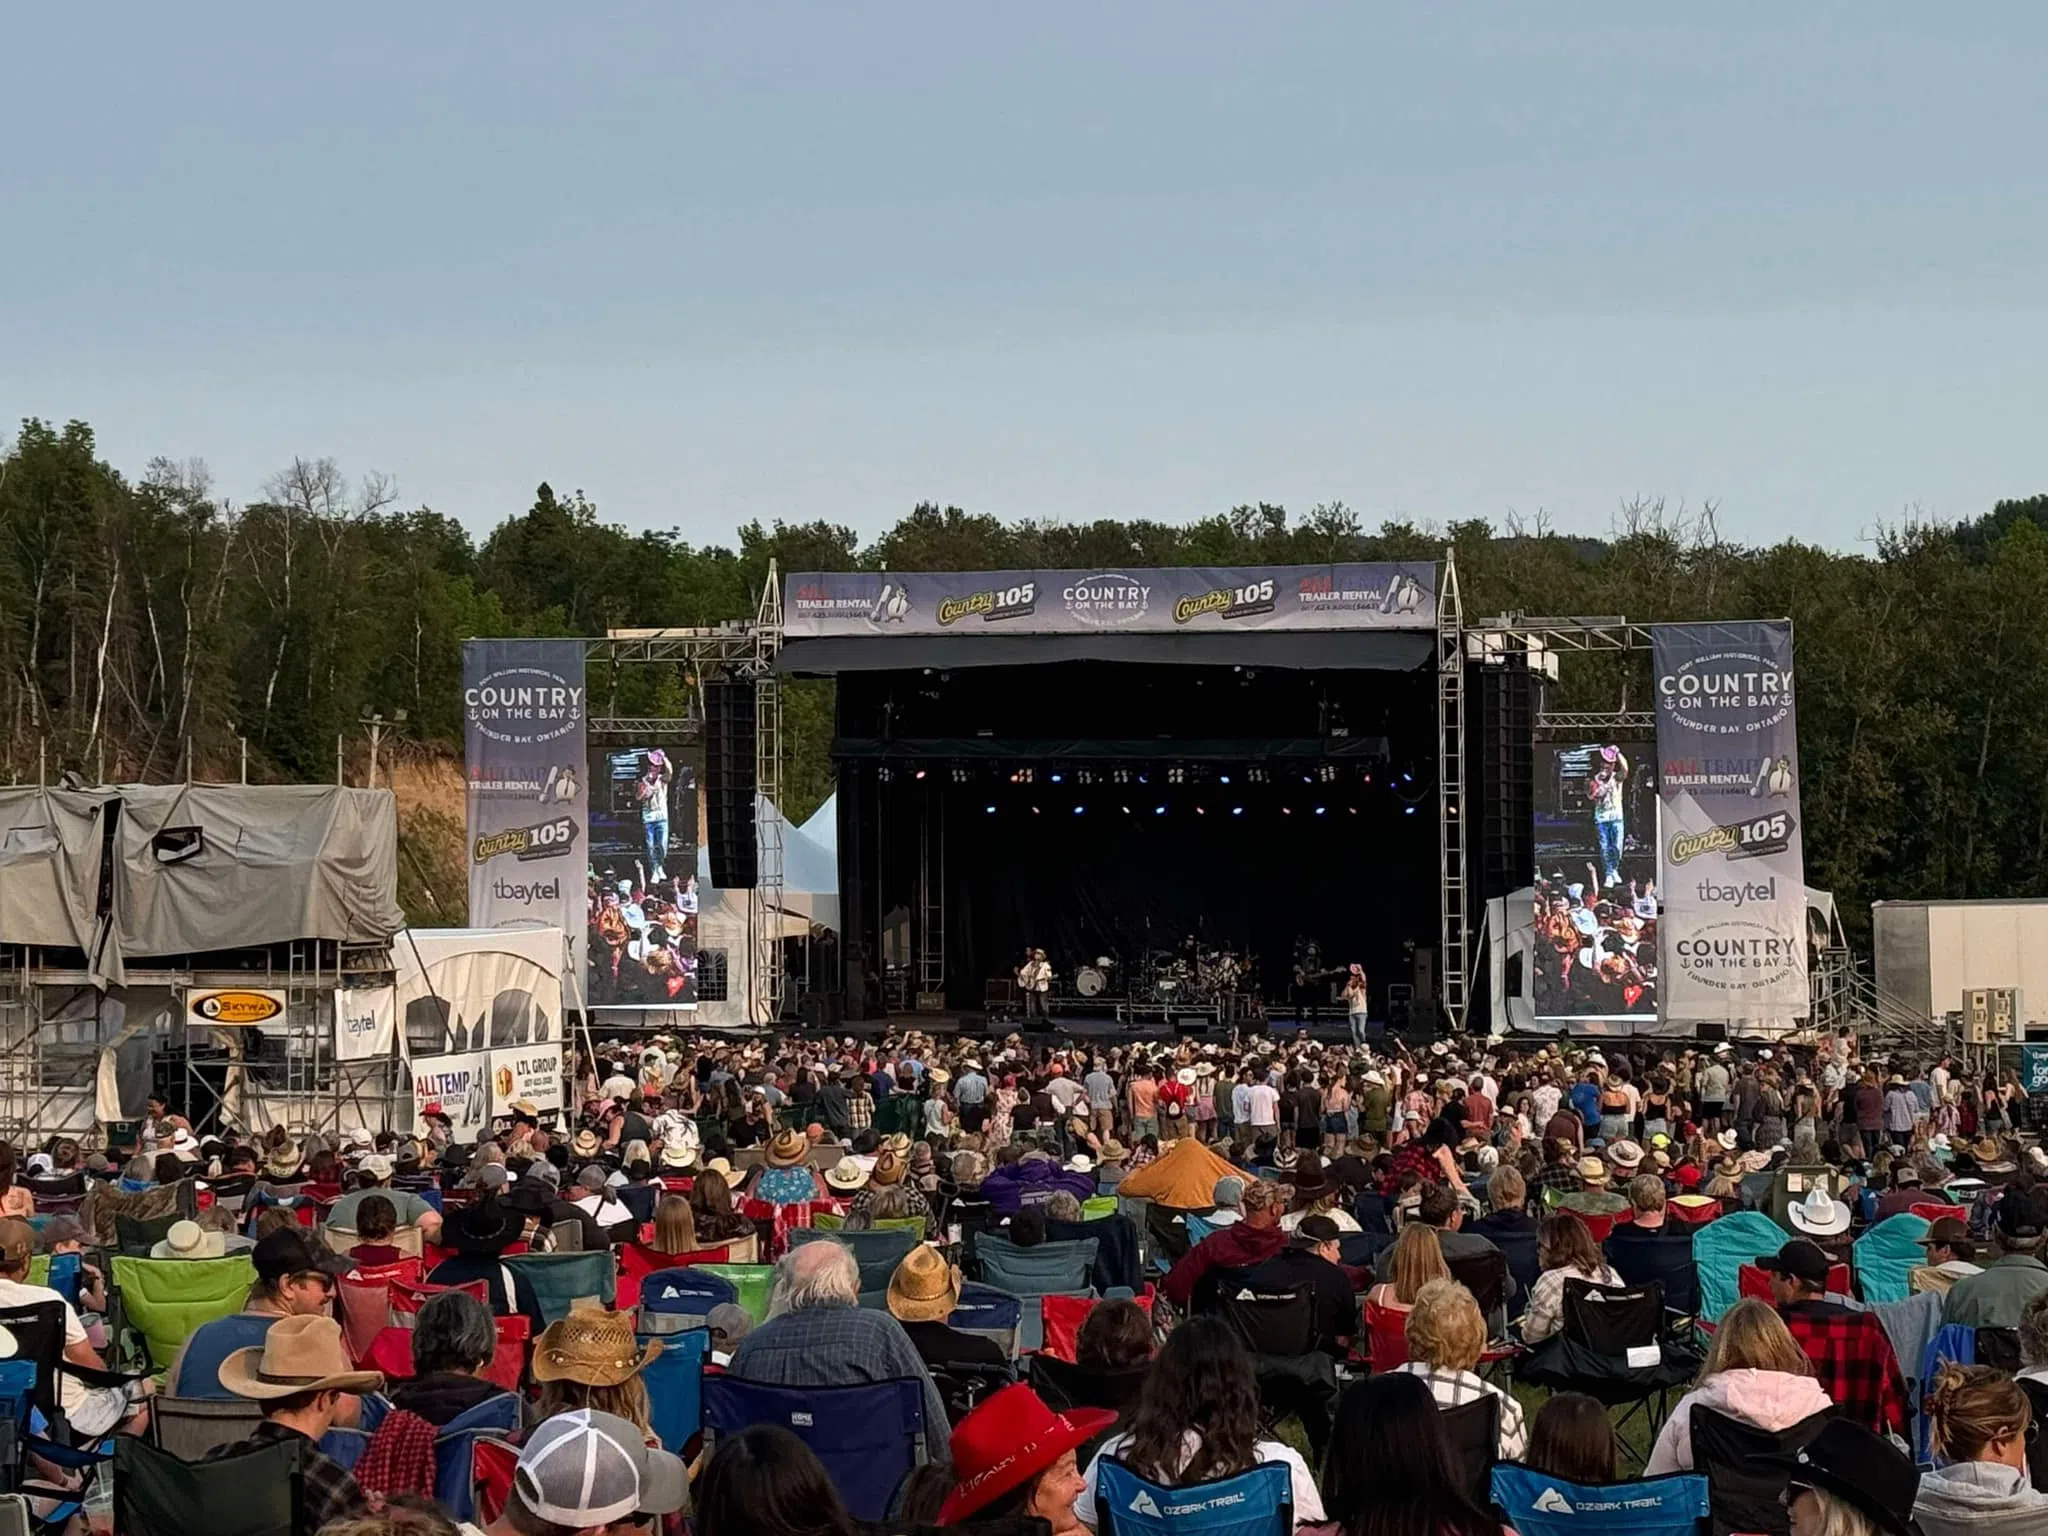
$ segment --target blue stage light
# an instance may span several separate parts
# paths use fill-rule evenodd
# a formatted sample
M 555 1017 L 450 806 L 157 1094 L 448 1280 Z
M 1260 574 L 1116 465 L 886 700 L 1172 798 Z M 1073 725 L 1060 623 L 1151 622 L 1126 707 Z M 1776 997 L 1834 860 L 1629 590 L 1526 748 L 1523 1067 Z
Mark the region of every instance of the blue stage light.
M 1228 785 L 1232 782 L 1229 774 L 1224 774 L 1219 777 L 1219 782 L 1224 785 Z
M 1167 807 L 1163 804 L 1155 806 L 1155 815 L 1164 816 L 1167 812 Z
M 1076 815 L 1084 814 L 1085 806 L 1077 803 L 1073 808 L 1073 813 Z
M 1404 807 L 1404 814 L 1410 816 L 1414 816 L 1416 808 L 1413 806 Z
M 1055 772 L 1050 775 L 1050 782 L 1057 784 L 1063 782 L 1063 776 L 1059 773 Z
M 1318 817 L 1324 815 L 1326 811 L 1325 807 L 1320 805 L 1315 807 L 1315 813 Z
M 996 806 L 992 804 L 985 806 L 985 813 L 991 815 L 996 814 Z

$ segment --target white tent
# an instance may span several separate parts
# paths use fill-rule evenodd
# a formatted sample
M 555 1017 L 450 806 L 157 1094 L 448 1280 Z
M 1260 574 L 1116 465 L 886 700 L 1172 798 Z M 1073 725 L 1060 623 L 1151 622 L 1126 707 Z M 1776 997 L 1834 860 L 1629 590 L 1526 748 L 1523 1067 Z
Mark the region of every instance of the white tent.
M 769 800 L 757 798 L 757 829 L 778 831 L 782 850 L 782 881 L 775 911 L 764 915 L 771 931 L 759 934 L 752 891 L 724 891 L 711 886 L 709 848 L 699 848 L 698 890 L 699 894 L 698 951 L 723 954 L 726 982 L 724 999 L 701 999 L 692 1024 L 703 1027 L 748 1027 L 766 1024 L 764 999 L 755 997 L 754 958 L 779 939 L 808 939 L 819 929 L 838 931 L 839 915 L 836 834 L 836 797 L 831 797 L 800 827 L 792 826 Z
M 516 1100 L 528 1100 L 543 1112 L 562 1108 L 564 1026 L 563 985 L 569 950 L 557 926 L 490 929 L 414 929 L 400 933 L 393 943 L 397 1043 L 409 1066 L 416 1110 L 434 1103 L 450 1116 L 457 1140 L 470 1140 Z

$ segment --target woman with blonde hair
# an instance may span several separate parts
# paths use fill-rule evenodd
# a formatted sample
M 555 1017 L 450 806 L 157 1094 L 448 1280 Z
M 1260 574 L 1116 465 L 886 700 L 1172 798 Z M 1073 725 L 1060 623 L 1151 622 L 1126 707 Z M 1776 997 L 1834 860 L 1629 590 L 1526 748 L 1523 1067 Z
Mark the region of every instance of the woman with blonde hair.
M 1432 1281 L 1451 1279 L 1435 1229 L 1418 1221 L 1406 1225 L 1377 1268 L 1389 1278 L 1372 1288 L 1365 1297 L 1368 1304 L 1403 1312 L 1412 1308 L 1423 1287 Z
M 1476 1367 L 1486 1347 L 1488 1330 L 1472 1292 L 1454 1280 L 1432 1280 L 1420 1290 L 1407 1321 L 1408 1362 L 1396 1369 L 1422 1378 L 1440 1407 L 1458 1407 L 1489 1393 L 1499 1400 L 1499 1434 L 1497 1452 L 1501 1460 L 1520 1460 L 1528 1447 L 1524 1413 L 1517 1399 L 1476 1375 Z
M 658 1203 L 655 1211 L 653 1248 L 658 1252 L 671 1255 L 695 1252 L 698 1248 L 695 1214 L 688 1200 L 681 1196 L 671 1194 L 663 1197 Z
M 580 1307 L 547 1327 L 535 1343 L 531 1369 L 542 1390 L 535 1423 L 560 1413 L 589 1408 L 627 1419 L 654 1444 L 649 1398 L 641 1372 L 662 1351 L 660 1340 L 650 1340 L 644 1349 L 637 1345 L 630 1314 Z
M 1621 1277 L 1610 1267 L 1584 1219 L 1570 1211 L 1561 1211 L 1544 1219 L 1539 1230 L 1539 1276 L 1531 1292 L 1523 1324 L 1523 1341 L 1533 1344 L 1549 1337 L 1560 1330 L 1566 1282 L 1580 1280 L 1604 1287 L 1622 1287 Z
M 1944 1365 L 1935 1378 L 1928 1403 L 1933 1445 L 1939 1465 L 1922 1476 L 1913 1512 L 1926 1536 L 2021 1536 L 2048 1530 L 2048 1493 L 2031 1486 L 2026 1452 L 2033 1421 L 2029 1399 L 2012 1377 L 1991 1367 Z
M 1678 1402 L 1661 1430 L 1644 1471 L 1646 1477 L 1694 1469 L 1689 1420 L 1694 1406 L 1699 1404 L 1773 1434 L 1832 1408 L 1832 1401 L 1815 1379 L 1810 1360 L 1770 1304 L 1754 1297 L 1739 1301 L 1720 1321 L 1697 1385 Z

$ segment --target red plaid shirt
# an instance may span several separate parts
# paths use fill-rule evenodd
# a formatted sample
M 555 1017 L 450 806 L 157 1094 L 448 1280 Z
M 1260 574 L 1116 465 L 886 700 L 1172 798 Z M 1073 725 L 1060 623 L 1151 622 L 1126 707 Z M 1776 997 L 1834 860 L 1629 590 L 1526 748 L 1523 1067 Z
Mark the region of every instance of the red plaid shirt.
M 1432 1151 L 1419 1138 L 1405 1142 L 1393 1151 L 1391 1165 L 1381 1187 L 1383 1197 L 1392 1198 L 1398 1190 L 1402 1176 L 1411 1168 L 1418 1173 L 1424 1183 L 1433 1184 L 1440 1182 L 1440 1170 Z
M 1900 1366 L 1885 1330 L 1874 1313 L 1853 1311 L 1826 1301 L 1800 1301 L 1779 1309 L 1789 1330 L 1814 1365 L 1818 1383 L 1849 1419 L 1880 1434 L 1890 1431 L 1904 1434 L 1907 1416 L 1907 1398 Z

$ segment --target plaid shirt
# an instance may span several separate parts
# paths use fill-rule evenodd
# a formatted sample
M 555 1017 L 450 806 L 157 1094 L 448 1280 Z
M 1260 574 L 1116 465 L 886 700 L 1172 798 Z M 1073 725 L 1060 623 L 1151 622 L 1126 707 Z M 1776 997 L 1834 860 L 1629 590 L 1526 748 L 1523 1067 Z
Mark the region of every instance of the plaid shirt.
M 1900 1366 L 1885 1330 L 1874 1313 L 1854 1311 L 1825 1301 L 1801 1301 L 1780 1309 L 1790 1333 L 1814 1364 L 1817 1381 L 1846 1417 L 1878 1433 L 1904 1433 L 1907 1416 L 1907 1398 Z
M 850 1128 L 856 1132 L 872 1128 L 874 1116 L 874 1101 L 868 1094 L 849 1091 L 847 1102 L 847 1117 Z
M 1567 1163 L 1546 1164 L 1540 1169 L 1536 1179 L 1536 1190 L 1540 1200 L 1540 1192 L 1547 1189 L 1554 1189 L 1566 1194 L 1583 1192 L 1583 1183 L 1573 1164 Z
M 1499 1399 L 1498 1455 L 1502 1461 L 1518 1461 L 1526 1454 L 1527 1434 L 1524 1413 L 1520 1403 L 1511 1395 L 1491 1385 L 1472 1372 L 1430 1366 L 1421 1361 L 1409 1361 L 1394 1369 L 1423 1378 L 1440 1407 L 1453 1408 L 1478 1400 L 1489 1393 Z
M 1426 1185 L 1440 1182 L 1440 1171 L 1433 1152 L 1419 1140 L 1411 1140 L 1394 1149 L 1390 1168 L 1382 1182 L 1381 1195 L 1390 1199 L 1397 1193 L 1403 1175 L 1412 1168 Z
M 367 1499 L 353 1475 L 317 1449 L 309 1439 L 300 1452 L 303 1477 L 303 1529 L 313 1531 L 330 1522 L 365 1517 L 371 1513 Z M 257 1425 L 246 1440 L 214 1448 L 201 1459 L 209 1461 L 232 1455 L 249 1445 L 265 1445 L 296 1436 L 304 1441 L 298 1432 L 268 1418 Z

